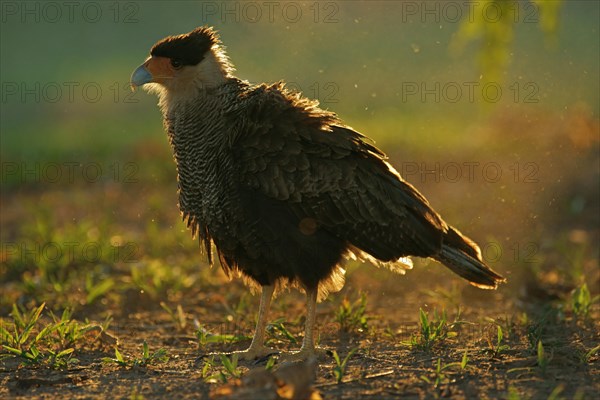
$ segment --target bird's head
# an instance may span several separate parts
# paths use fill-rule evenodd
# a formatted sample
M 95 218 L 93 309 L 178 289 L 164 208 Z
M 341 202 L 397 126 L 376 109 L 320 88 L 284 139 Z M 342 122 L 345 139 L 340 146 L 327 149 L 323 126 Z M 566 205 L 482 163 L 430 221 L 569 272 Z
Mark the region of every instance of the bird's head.
M 209 27 L 199 27 L 186 34 L 164 38 L 153 46 L 150 51 L 150 57 L 132 73 L 130 82 L 133 89 L 140 86 L 157 92 L 161 94 L 182 94 L 199 89 L 207 89 L 221 85 L 231 75 L 233 68 L 223 50 L 218 37 L 214 29 Z

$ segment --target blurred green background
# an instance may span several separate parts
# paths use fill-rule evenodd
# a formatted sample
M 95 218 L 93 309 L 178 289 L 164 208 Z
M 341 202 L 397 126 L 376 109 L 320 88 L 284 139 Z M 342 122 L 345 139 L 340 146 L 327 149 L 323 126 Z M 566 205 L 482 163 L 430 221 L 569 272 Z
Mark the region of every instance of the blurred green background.
M 82 189 L 62 179 L 58 186 L 44 178 L 44 166 L 55 162 L 65 175 L 65 163 L 97 163 L 104 168 L 102 183 L 124 183 L 122 174 L 115 180 L 106 171 L 112 167 L 123 173 L 134 162 L 136 182 L 167 186 L 169 197 L 167 212 L 176 221 L 175 169 L 154 97 L 142 91 L 130 92 L 128 81 L 131 73 L 147 56 L 151 45 L 167 35 L 184 33 L 200 25 L 216 26 L 240 77 L 253 82 L 284 81 L 334 111 L 351 126 L 374 139 L 404 176 L 422 191 L 448 220 L 484 243 L 502 242 L 505 255 L 516 248 L 516 257 L 498 259 L 510 272 L 516 264 L 532 261 L 524 247 L 534 244 L 536 257 L 543 253 L 540 249 L 579 240 L 589 244 L 597 239 L 599 218 L 598 171 L 599 66 L 598 1 L 478 2 L 476 9 L 463 2 L 358 1 L 346 2 L 256 2 L 128 1 L 120 2 L 75 2 L 71 8 L 61 3 L 27 2 L 3 2 L 0 51 L 2 91 L 1 123 L 2 191 L 3 199 L 26 191 L 43 203 L 42 192 L 49 187 L 67 192 Z M 15 224 L 13 210 L 3 206 L 2 219 L 5 228 Z M 147 189 L 136 187 L 136 194 L 145 199 Z M 14 229 L 4 229 L 3 240 L 9 240 Z M 535 263 L 556 266 L 544 256 Z M 135 207 L 152 208 L 142 200 Z
M 141 92 L 130 94 L 127 87 L 131 71 L 145 59 L 152 44 L 167 35 L 186 32 L 204 23 L 217 27 L 241 78 L 255 82 L 268 82 L 283 79 L 309 96 L 320 98 L 323 106 L 339 113 L 345 121 L 387 146 L 461 144 L 472 139 L 471 128 L 492 115 L 548 113 L 565 116 L 576 107 L 586 107 L 594 118 L 598 117 L 599 96 L 598 91 L 598 2 L 566 1 L 559 10 L 559 26 L 551 39 L 539 27 L 540 9 L 535 3 L 519 2 L 509 17 L 516 22 L 507 62 L 496 81 L 503 91 L 494 107 L 483 107 L 482 85 L 474 88 L 474 102 L 468 99 L 468 84 L 486 82 L 477 62 L 481 40 L 473 41 L 461 54 L 451 54 L 450 45 L 460 28 L 457 15 L 467 16 L 477 13 L 460 2 L 275 2 L 270 7 L 261 2 L 183 2 L 149 1 L 145 2 L 77 2 L 72 8 L 35 2 L 3 2 L 1 46 L 2 102 L 2 156 L 4 160 L 54 159 L 65 154 L 90 157 L 117 152 L 137 141 L 161 140 L 160 116 L 154 105 L 156 99 Z M 526 132 L 519 132 L 525 148 L 533 142 Z M 420 84 L 437 93 L 421 97 Z M 489 8 L 489 21 L 495 21 L 494 8 Z M 416 95 L 406 91 L 419 85 Z M 464 91 L 457 95 L 456 86 Z

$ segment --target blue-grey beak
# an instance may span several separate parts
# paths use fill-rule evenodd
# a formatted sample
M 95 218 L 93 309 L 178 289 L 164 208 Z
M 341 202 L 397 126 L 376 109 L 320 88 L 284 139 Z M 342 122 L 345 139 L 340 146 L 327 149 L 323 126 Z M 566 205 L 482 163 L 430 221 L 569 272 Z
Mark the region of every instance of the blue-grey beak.
M 153 77 L 144 64 L 142 64 L 134 71 L 129 82 L 133 90 L 137 87 L 153 81 Z

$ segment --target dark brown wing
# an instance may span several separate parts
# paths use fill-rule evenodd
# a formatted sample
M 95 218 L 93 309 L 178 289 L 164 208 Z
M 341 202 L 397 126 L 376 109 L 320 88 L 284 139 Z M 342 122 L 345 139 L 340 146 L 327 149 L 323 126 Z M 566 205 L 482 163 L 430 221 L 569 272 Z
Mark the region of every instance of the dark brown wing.
M 422 195 L 395 172 L 385 161 L 385 154 L 366 141 L 365 137 L 340 122 L 334 114 L 319 110 L 315 104 L 284 91 L 281 86 L 261 86 L 248 94 L 243 107 L 232 111 L 230 116 L 237 126 L 230 143 L 240 185 L 249 188 L 259 194 L 286 204 L 300 220 L 307 221 L 381 260 L 390 261 L 409 255 L 425 257 L 436 255 L 441 249 L 443 237 L 448 228 Z

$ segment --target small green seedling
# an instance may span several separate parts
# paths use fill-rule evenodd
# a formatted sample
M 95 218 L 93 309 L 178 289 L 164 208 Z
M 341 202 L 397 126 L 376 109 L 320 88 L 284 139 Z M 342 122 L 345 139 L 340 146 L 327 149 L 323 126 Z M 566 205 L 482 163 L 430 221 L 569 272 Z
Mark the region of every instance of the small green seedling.
M 106 357 L 102 360 L 107 363 L 114 363 L 122 367 L 131 367 L 135 368 L 140 367 L 145 367 L 148 365 L 167 362 L 169 358 L 165 349 L 162 348 L 151 354 L 147 342 L 144 340 L 142 347 L 142 352 L 141 357 L 137 357 L 131 360 L 127 360 L 118 349 L 115 345 L 115 358 Z
M 0 325 L 0 333 L 2 344 L 5 349 L 8 346 L 14 348 L 19 348 L 26 343 L 34 327 L 38 321 L 45 306 L 44 302 L 38 307 L 33 309 L 27 313 L 20 311 L 16 304 L 13 304 L 11 315 L 13 324 L 13 333 L 9 332 L 5 327 Z
M 442 381 L 446 379 L 446 375 L 443 373 L 443 369 L 441 365 L 441 358 L 438 358 L 435 371 L 434 372 L 435 379 L 433 381 L 423 374 L 420 378 L 420 379 L 430 384 L 433 384 L 434 388 L 437 388 L 442 382 Z
M 220 355 L 221 368 L 215 373 L 210 373 L 213 368 L 215 368 L 215 362 L 214 357 L 206 358 L 203 366 L 201 372 L 202 379 L 207 383 L 219 383 L 217 382 L 226 383 L 231 378 L 241 378 L 242 373 L 238 366 L 238 354 L 233 354 L 230 358 L 225 355 Z
M 206 377 L 208 372 L 213 365 L 214 363 L 214 357 L 209 358 L 211 359 L 206 359 L 204 362 L 204 364 L 201 372 L 203 377 Z
M 161 301 L 160 306 L 168 313 L 176 327 L 178 331 L 184 331 L 187 325 L 187 322 L 185 314 L 181 305 L 178 304 L 174 312 L 166 303 Z
M 265 370 L 270 371 L 272 370 L 275 364 L 275 358 L 271 356 L 268 360 L 265 366 Z
M 467 350 L 466 349 L 461 360 L 460 366 L 462 370 L 466 370 L 468 365 L 468 361 L 469 361 Z
M 215 375 L 209 375 L 210 370 L 214 367 L 214 356 L 213 356 L 209 358 L 205 358 L 204 361 L 201 371 L 201 376 L 204 381 L 208 383 L 215 382 L 216 382 Z
M 333 370 L 334 375 L 338 384 L 341 383 L 346 371 L 347 365 L 348 360 L 358 351 L 358 347 L 351 350 L 343 360 L 340 360 L 338 353 L 334 349 L 333 353 L 333 357 L 336 363 L 336 365 Z
M 86 304 L 89 305 L 93 304 L 97 299 L 103 296 L 111 290 L 115 286 L 115 281 L 111 278 L 102 279 L 98 283 L 94 283 L 92 273 L 87 273 L 85 279 L 85 289 L 87 294 L 86 297 Z
M 115 358 L 105 357 L 101 360 L 106 363 L 114 363 L 124 367 L 128 366 L 129 364 L 125 359 L 121 353 L 115 345 Z
M 577 317 L 585 319 L 589 317 L 590 310 L 592 305 L 600 300 L 600 294 L 592 298 L 589 290 L 586 283 L 583 283 L 580 287 L 576 288 L 571 295 L 571 307 L 573 312 Z
M 169 360 L 166 349 L 162 348 L 151 354 L 150 355 L 148 343 L 144 340 L 142 347 L 142 357 L 134 359 L 133 364 L 134 367 L 139 366 L 145 366 L 149 364 L 160 363 L 165 363 Z
M 49 356 L 49 365 L 53 368 L 59 369 L 63 369 L 69 367 L 70 365 L 78 363 L 80 361 L 77 359 L 72 357 L 74 350 L 73 348 L 69 348 L 58 352 L 52 350 L 48 350 Z
M 229 296 L 224 302 L 223 300 L 223 305 L 226 309 L 228 314 L 235 317 L 245 317 L 249 315 L 247 311 L 250 306 L 250 295 L 247 293 L 243 293 L 239 298 L 235 304 L 231 305 L 230 298 L 234 296 Z
M 216 343 L 225 344 L 236 343 L 243 340 L 249 339 L 249 337 L 245 335 L 221 334 L 214 334 L 209 331 L 202 325 L 198 323 L 198 327 L 195 334 L 198 340 L 198 344 L 199 348 L 203 348 L 209 344 Z
M 49 323 L 42 327 L 40 321 L 41 314 L 45 307 L 45 303 L 27 312 L 23 311 L 14 304 L 12 314 L 12 330 L 6 325 L 0 325 L 0 336 L 3 349 L 9 352 L 2 357 L 13 356 L 22 358 L 22 362 L 27 365 L 43 363 L 52 368 L 64 368 L 79 361 L 73 356 L 74 350 L 73 345 L 85 339 L 85 334 L 90 331 L 101 329 L 98 325 L 87 323 L 83 324 L 71 319 L 71 313 L 70 309 L 65 309 L 60 319 L 50 311 L 53 322 Z M 38 333 L 33 336 L 34 330 Z
M 504 333 L 502 327 L 499 325 L 497 325 L 497 330 L 496 341 L 495 345 L 488 337 L 488 343 L 490 347 L 491 358 L 495 359 L 499 357 L 503 352 L 509 349 L 508 345 L 504 344 Z
M 465 372 L 469 368 L 468 363 L 469 359 L 467 350 L 465 350 L 462 357 L 460 362 L 454 362 L 442 365 L 441 358 L 438 358 L 433 373 L 434 378 L 433 380 L 425 375 L 421 375 L 420 379 L 430 384 L 433 384 L 434 388 L 439 387 L 441 383 L 448 382 L 450 379 L 447 371 L 458 368 L 460 372 Z
M 548 317 L 544 316 L 538 320 L 532 321 L 531 325 L 528 325 L 526 330 L 527 334 L 527 337 L 529 345 L 529 349 L 533 352 L 537 351 L 537 346 L 546 328 L 547 322 L 547 318 Z
M 339 323 L 342 331 L 348 332 L 355 331 L 362 332 L 368 330 L 368 319 L 366 315 L 367 300 L 365 293 L 360 293 L 360 297 L 356 300 L 351 302 L 345 297 L 335 314 L 335 321 Z
M 43 329 L 50 327 L 51 330 L 56 332 L 61 347 L 65 348 L 85 339 L 87 333 L 93 331 L 101 331 L 104 329 L 100 325 L 88 323 L 81 324 L 77 321 L 72 319 L 72 310 L 66 307 L 59 319 L 51 310 L 50 313 L 55 325 L 50 325 Z
M 231 376 L 237 378 L 239 378 L 241 375 L 240 371 L 238 371 L 238 356 L 237 354 L 233 354 L 231 358 L 231 359 L 225 355 L 221 355 L 221 362 L 227 373 Z
M 590 362 L 591 358 L 596 354 L 600 352 L 600 345 L 599 345 L 595 347 L 586 352 L 581 352 L 580 357 L 581 362 L 586 364 Z
M 267 325 L 266 330 L 270 335 L 277 339 L 284 339 L 288 340 L 292 344 L 297 344 L 297 340 L 289 331 L 284 324 L 285 319 L 283 317 L 272 322 Z
M 420 335 L 412 335 L 410 340 L 406 343 L 411 347 L 417 348 L 426 351 L 430 351 L 435 344 L 444 341 L 445 339 L 457 336 L 457 333 L 451 330 L 455 324 L 448 324 L 445 309 L 440 316 L 435 309 L 434 312 L 433 319 L 430 321 L 427 313 L 420 307 L 419 314 Z
M 38 364 L 43 360 L 44 356 L 37 348 L 35 344 L 32 344 L 27 350 L 14 348 L 9 346 L 3 345 L 3 348 L 13 354 L 22 358 L 24 364 Z

